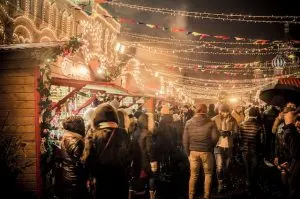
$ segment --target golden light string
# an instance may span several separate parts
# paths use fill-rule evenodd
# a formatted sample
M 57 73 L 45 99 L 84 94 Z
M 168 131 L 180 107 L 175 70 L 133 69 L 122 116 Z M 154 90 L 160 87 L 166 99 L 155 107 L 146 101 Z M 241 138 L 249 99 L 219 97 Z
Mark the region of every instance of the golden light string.
M 122 40 L 121 43 L 127 44 L 131 46 L 134 46 L 142 44 L 152 44 L 150 43 L 158 44 L 156 43 L 162 44 L 166 44 L 170 45 L 179 46 L 184 47 L 182 46 L 195 47 L 193 48 L 187 49 L 181 50 L 183 49 L 177 49 L 161 48 L 167 50 L 174 52 L 180 52 L 189 51 L 202 48 L 207 49 L 214 49 L 226 51 L 231 51 L 235 50 L 240 51 L 246 51 L 254 52 L 259 51 L 257 52 L 266 51 L 272 51 L 276 52 L 289 51 L 299 51 L 300 49 L 300 48 L 292 47 L 284 48 L 280 48 L 273 46 L 262 48 L 249 48 L 239 47 L 241 48 L 233 47 L 222 47 L 211 44 L 194 45 L 192 44 L 181 44 L 177 42 L 172 42 L 156 41 L 150 42 L 152 41 L 143 42 L 145 41 L 136 41 Z
M 152 63 L 153 66 L 158 65 L 165 64 L 174 65 L 173 67 L 177 65 L 182 66 L 191 66 L 201 68 L 208 66 L 210 65 L 203 65 L 202 63 L 200 64 L 188 62 L 174 62 L 166 60 L 164 60 L 156 58 L 152 58 L 151 61 L 156 61 L 160 63 Z M 219 67 L 224 67 L 235 66 L 231 68 L 235 68 L 239 69 L 240 67 L 234 65 L 244 65 L 245 68 L 249 67 L 250 68 L 257 68 L 256 64 L 257 65 L 259 62 L 240 63 L 231 63 L 229 64 L 225 62 L 218 62 L 221 64 L 210 63 L 208 64 L 216 65 Z M 263 63 L 263 65 L 267 65 L 272 62 L 271 61 L 267 61 Z M 259 68 L 268 68 L 270 67 L 264 66 L 259 66 Z M 209 62 L 208 60 L 207 62 Z M 297 65 L 296 67 L 298 67 Z
M 146 46 L 139 44 L 133 44 L 133 46 L 147 50 L 153 52 L 154 49 L 154 52 L 167 53 L 186 53 L 199 54 L 218 55 L 274 55 L 278 54 L 278 51 L 276 50 L 265 52 L 242 52 L 238 51 L 236 53 L 234 49 L 232 52 L 220 52 L 202 51 L 194 51 L 196 48 L 181 50 L 165 48 L 160 48 L 156 47 Z M 298 49 L 293 52 L 297 52 L 300 50 Z
M 198 12 L 193 12 L 180 10 L 176 10 L 165 8 L 159 8 L 142 6 L 129 4 L 118 2 L 114 2 L 110 1 L 112 2 L 104 2 L 110 5 L 113 5 L 121 7 L 125 7 L 131 9 L 136 9 L 141 11 L 145 11 L 154 13 L 165 14 L 173 16 L 177 16 L 190 17 L 197 19 L 208 19 L 212 20 L 231 21 L 249 22 L 256 23 L 277 23 L 300 24 L 300 21 L 296 21 L 300 19 L 300 17 L 298 16 L 257 16 L 253 15 L 231 14 L 218 13 Z
M 277 82 L 277 80 L 273 80 L 273 81 L 263 84 L 261 84 L 258 86 L 251 87 L 247 88 L 232 88 L 228 89 L 221 87 L 198 87 L 182 84 L 174 83 L 174 85 L 181 87 L 182 87 L 185 89 L 193 89 L 194 92 L 201 93 L 205 92 L 206 94 L 217 93 L 215 90 L 217 89 L 223 91 L 224 91 L 229 94 L 241 93 L 248 92 L 255 90 L 257 90 L 265 87 L 271 84 L 273 84 Z
M 182 46 L 187 46 L 194 47 L 193 49 L 205 48 L 210 49 L 216 49 L 228 51 L 229 50 L 237 50 L 254 51 L 268 51 L 266 50 L 281 52 L 279 51 L 294 50 L 299 50 L 300 48 L 293 47 L 283 48 L 279 48 L 273 46 L 262 48 L 248 48 L 238 47 L 240 48 L 234 47 L 222 47 L 210 44 L 195 45 L 189 44 L 182 44 L 174 42 L 167 42 L 155 41 L 151 42 L 149 41 L 145 42 L 141 41 L 123 40 L 122 39 L 121 43 L 135 45 L 143 43 L 158 43 L 162 44 L 161 43 L 173 45 Z M 165 48 L 165 49 L 172 50 L 172 49 Z
M 201 67 L 193 65 L 174 64 L 154 64 L 156 65 L 151 64 L 154 66 L 160 66 L 178 68 L 180 71 L 180 67 L 182 69 L 187 69 L 204 72 L 208 71 L 223 72 L 236 72 L 234 73 L 252 72 L 256 69 L 260 69 L 262 71 L 273 71 L 274 69 L 275 68 L 267 67 L 257 67 L 259 66 L 254 67 L 238 68 L 230 67 L 226 67 L 222 68 L 218 66 L 214 67 L 215 66 L 201 66 Z M 297 65 L 293 65 L 295 66 L 291 66 L 288 68 L 294 69 L 300 67 Z
M 227 65 L 234 64 L 238 64 L 236 63 L 228 62 L 224 62 L 210 61 L 198 59 L 193 59 L 185 57 L 182 57 L 175 55 L 166 54 L 158 52 L 152 51 L 151 53 L 164 56 L 169 57 L 175 58 L 183 60 L 195 62 L 199 62 L 213 64 L 218 64 L 222 65 L 223 64 Z M 246 63 L 239 63 L 242 64 L 248 64 Z
M 300 74 L 300 72 L 298 72 L 291 74 L 278 76 L 274 77 L 262 78 L 253 79 L 235 80 L 219 80 L 203 79 L 190 77 L 179 75 L 172 74 L 163 72 L 158 72 L 159 74 L 160 75 L 172 77 L 175 77 L 189 80 L 193 80 L 199 82 L 208 82 L 225 83 L 236 83 L 234 84 L 241 83 L 258 83 L 262 83 L 266 81 L 270 81 L 275 80 L 281 78 L 283 78 L 293 76 L 299 74 Z
M 129 36 L 135 38 L 142 38 L 146 40 L 147 39 L 157 39 L 158 41 L 165 40 L 172 41 L 176 43 L 181 44 L 185 42 L 190 43 L 211 44 L 217 44 L 236 45 L 253 45 L 258 46 L 271 45 L 283 43 L 283 41 L 274 41 L 271 43 L 262 43 L 244 42 L 237 42 L 213 41 L 204 41 L 198 40 L 182 39 L 170 38 L 164 37 L 160 37 L 152 36 L 144 34 L 135 33 L 123 31 L 119 34 Z
M 226 51 L 233 50 L 237 50 L 252 51 L 258 51 L 271 50 L 278 51 L 277 47 L 276 46 L 276 50 L 274 46 L 272 46 L 264 48 L 250 48 L 238 47 L 240 48 L 234 47 L 222 47 L 210 44 L 195 45 L 193 44 L 183 44 L 175 42 L 156 41 L 140 41 L 124 40 L 120 40 L 120 43 L 129 44 L 164 44 L 176 46 L 185 47 L 194 47 L 194 49 L 204 48 L 211 49 L 216 49 Z M 290 50 L 299 50 L 300 48 L 296 48 L 294 47 L 292 48 L 280 48 L 279 51 Z

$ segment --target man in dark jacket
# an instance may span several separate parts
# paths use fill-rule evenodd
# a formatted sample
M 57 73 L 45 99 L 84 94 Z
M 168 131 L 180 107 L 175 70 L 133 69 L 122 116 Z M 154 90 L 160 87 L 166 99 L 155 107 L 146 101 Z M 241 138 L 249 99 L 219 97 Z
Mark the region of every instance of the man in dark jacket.
M 258 114 L 259 114 L 256 108 L 255 107 L 251 107 L 248 114 L 247 120 L 241 123 L 240 128 L 240 145 L 242 152 L 243 159 L 245 164 L 246 174 L 247 179 L 246 183 L 249 187 L 254 184 L 253 183 L 254 175 L 254 171 L 257 165 L 257 154 L 259 149 L 260 149 L 263 142 L 262 141 L 264 133 L 262 124 L 258 122 Z
M 83 166 L 80 161 L 80 158 L 82 155 L 84 147 L 84 141 L 83 137 L 85 134 L 85 128 L 84 121 L 81 117 L 77 116 L 74 116 L 67 118 L 62 122 L 64 130 L 63 138 L 61 143 L 62 165 L 62 182 L 64 191 L 63 192 L 63 198 L 74 199 L 85 198 L 87 195 L 86 184 L 87 176 Z
M 186 152 L 189 156 L 190 166 L 190 172 L 191 170 L 189 185 L 189 199 L 193 199 L 195 196 L 195 194 L 200 167 L 202 166 L 205 175 L 204 186 L 204 198 L 210 198 L 211 192 L 211 186 L 213 170 L 214 163 L 213 162 L 213 149 L 218 140 L 218 136 L 217 129 L 215 122 L 211 121 L 207 115 L 207 106 L 204 104 L 200 104 L 197 108 L 196 114 L 187 122 L 184 130 L 183 141 L 184 148 Z
M 294 112 L 289 112 L 285 114 L 284 119 L 285 123 L 284 130 L 284 142 L 291 155 L 291 160 L 292 158 L 291 164 L 289 168 L 289 189 L 290 198 L 294 199 L 299 198 L 300 198 L 300 134 L 297 130 L 296 126 L 295 125 L 295 112 Z M 298 109 L 296 112 L 299 112 L 299 107 Z

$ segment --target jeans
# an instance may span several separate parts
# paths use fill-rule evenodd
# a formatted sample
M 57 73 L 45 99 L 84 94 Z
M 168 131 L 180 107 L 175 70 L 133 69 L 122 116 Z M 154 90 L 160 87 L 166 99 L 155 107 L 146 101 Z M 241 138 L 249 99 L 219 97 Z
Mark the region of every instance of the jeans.
M 249 185 L 253 185 L 254 175 L 254 171 L 257 165 L 257 156 L 255 151 L 242 151 L 242 155 L 245 166 L 246 171 L 247 183 Z
M 217 178 L 219 183 L 222 181 L 227 180 L 228 176 L 229 168 L 231 164 L 232 152 L 232 148 L 222 148 L 218 147 L 218 153 L 215 153 L 216 168 Z M 219 185 L 220 187 L 220 184 Z
M 205 176 L 204 183 L 204 198 L 208 198 L 210 197 L 211 187 L 213 168 L 213 154 L 210 152 L 205 152 L 191 151 L 190 154 L 189 158 L 190 164 L 190 168 L 191 174 L 190 172 L 189 189 L 189 199 L 193 199 L 194 197 L 197 185 L 197 180 L 199 176 L 199 173 L 200 167 L 203 167 L 204 175 Z

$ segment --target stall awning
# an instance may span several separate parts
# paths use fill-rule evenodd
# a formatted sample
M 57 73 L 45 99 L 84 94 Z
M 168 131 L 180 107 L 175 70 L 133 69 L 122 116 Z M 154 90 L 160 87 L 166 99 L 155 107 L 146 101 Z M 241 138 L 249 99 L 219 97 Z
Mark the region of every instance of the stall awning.
M 109 94 L 122 95 L 126 96 L 129 95 L 130 95 L 127 90 L 121 87 L 116 85 L 113 83 L 107 82 L 87 81 L 80 80 L 68 79 L 58 78 L 54 77 L 53 79 L 52 77 L 51 84 L 53 85 L 62 86 L 66 86 L 71 87 L 80 88 L 98 91 L 102 91 Z
M 82 88 L 84 88 L 92 90 L 96 90 L 103 91 L 106 93 L 118 95 L 121 95 L 126 96 L 130 94 L 124 89 L 113 84 L 107 85 L 109 84 L 102 84 L 96 83 L 98 84 L 87 84 L 87 85 Z
M 300 87 L 300 78 L 280 78 L 278 81 L 279 84 L 281 84 L 293 86 Z

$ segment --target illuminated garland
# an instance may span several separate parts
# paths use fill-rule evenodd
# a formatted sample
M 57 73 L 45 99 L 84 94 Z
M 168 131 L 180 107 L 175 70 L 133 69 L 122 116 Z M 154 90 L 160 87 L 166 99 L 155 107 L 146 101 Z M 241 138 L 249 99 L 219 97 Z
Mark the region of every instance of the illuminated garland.
M 52 126 L 51 122 L 52 118 L 52 113 L 50 108 L 52 103 L 50 99 L 51 75 L 51 70 L 50 66 L 52 62 L 56 61 L 58 56 L 66 56 L 77 51 L 81 46 L 81 42 L 76 38 L 74 37 L 69 40 L 69 42 L 58 48 L 54 51 L 52 56 L 47 59 L 45 63 L 41 65 L 40 70 L 41 76 L 38 81 L 38 89 L 37 89 L 40 94 L 41 100 L 39 103 L 40 109 L 40 117 L 39 121 L 40 123 L 40 129 L 42 141 L 41 147 L 42 161 L 46 161 L 46 162 L 50 161 L 49 157 L 50 158 L 52 154 L 52 148 L 54 143 L 55 145 L 55 141 L 50 135 L 50 131 L 56 129 L 56 127 Z
M 143 39 L 151 41 L 155 41 L 161 42 L 161 40 L 173 41 L 173 42 L 178 44 L 179 45 L 183 43 L 189 43 L 208 44 L 215 44 L 234 45 L 254 45 L 259 46 L 270 45 L 275 44 L 275 45 L 283 43 L 285 43 L 287 42 L 279 41 L 281 40 L 274 41 L 271 43 L 260 43 L 246 42 L 242 42 L 218 41 L 207 41 L 199 40 L 183 39 L 179 39 L 162 37 L 150 36 L 150 35 L 134 33 L 130 32 L 123 31 L 122 30 L 121 35 L 131 36 L 130 37 Z M 291 41 L 287 43 L 292 43 L 296 43 L 300 42 L 300 41 L 294 40 Z
M 213 83 L 224 84 L 229 83 L 233 84 L 246 83 L 262 83 L 274 80 L 281 78 L 284 78 L 296 75 L 298 75 L 300 72 L 298 72 L 291 74 L 279 76 L 273 77 L 264 78 L 252 79 L 234 80 L 218 80 L 204 79 L 189 77 L 181 75 L 173 74 L 162 72 L 158 72 L 159 75 L 168 76 L 168 77 L 184 79 L 188 80 L 192 82 L 196 82 Z
M 186 30 L 185 28 L 172 27 L 168 27 L 162 26 L 158 24 L 151 24 L 133 19 L 119 17 L 108 15 L 100 15 L 105 18 L 110 18 L 114 19 L 120 23 L 122 23 L 132 25 L 142 25 L 148 28 L 177 33 L 182 33 L 186 35 L 191 35 L 195 37 L 200 39 L 211 38 L 225 41 L 226 40 L 244 41 L 248 41 L 253 43 L 254 44 L 264 44 L 276 42 L 274 41 L 263 39 L 254 39 L 238 37 L 231 37 L 223 35 L 211 35 L 209 34 Z M 93 14 L 95 15 L 99 15 L 98 13 Z
M 135 46 L 135 47 L 150 51 L 150 52 L 167 53 L 185 53 L 200 54 L 219 55 L 274 55 L 278 54 L 278 50 L 272 50 L 265 52 L 252 52 L 237 50 L 232 50 L 232 52 L 221 52 L 203 51 L 196 51 L 194 50 L 199 50 L 199 48 L 195 48 L 182 50 L 166 48 L 161 48 L 149 46 L 147 46 L 140 44 L 133 44 L 130 46 Z M 290 54 L 292 52 L 299 52 L 299 49 L 293 48 L 288 48 L 284 50 L 289 50 Z M 285 49 L 280 49 L 283 50 Z M 263 51 L 265 50 L 260 50 Z
M 192 12 L 180 10 L 176 10 L 165 8 L 158 8 L 142 6 L 129 4 L 118 2 L 113 2 L 111 1 L 107 2 L 103 1 L 109 5 L 113 5 L 132 9 L 136 9 L 140 11 L 145 11 L 149 12 L 169 15 L 173 16 L 177 16 L 190 17 L 197 19 L 208 19 L 213 20 L 228 21 L 232 22 L 233 21 L 247 22 L 258 23 L 272 23 L 295 24 L 300 24 L 300 16 L 257 16 L 253 15 L 231 14 L 216 13 L 200 12 Z

